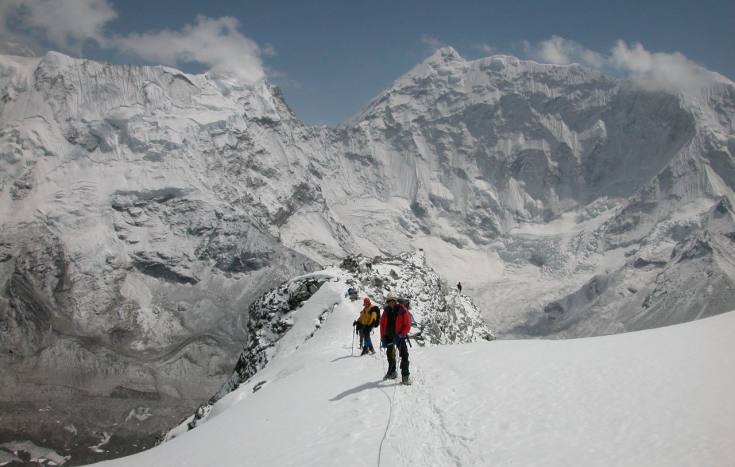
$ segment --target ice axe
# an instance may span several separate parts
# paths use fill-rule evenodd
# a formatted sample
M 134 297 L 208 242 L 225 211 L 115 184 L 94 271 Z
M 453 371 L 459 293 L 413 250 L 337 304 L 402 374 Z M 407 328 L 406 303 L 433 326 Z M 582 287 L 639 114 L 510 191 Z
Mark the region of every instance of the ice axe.
M 355 331 L 355 332 L 352 333 L 352 339 L 351 352 L 351 356 L 354 356 L 354 343 L 356 331 L 356 326 L 353 322 L 353 327 Z

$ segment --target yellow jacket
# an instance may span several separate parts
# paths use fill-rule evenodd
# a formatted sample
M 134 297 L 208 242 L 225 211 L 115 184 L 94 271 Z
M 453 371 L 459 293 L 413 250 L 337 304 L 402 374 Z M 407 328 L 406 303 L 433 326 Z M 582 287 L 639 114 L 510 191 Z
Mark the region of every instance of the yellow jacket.
M 363 308 L 358 319 L 358 323 L 363 326 L 368 326 L 366 327 L 372 326 L 376 324 L 377 316 L 375 312 L 369 310 L 375 305 L 370 305 L 370 306 Z

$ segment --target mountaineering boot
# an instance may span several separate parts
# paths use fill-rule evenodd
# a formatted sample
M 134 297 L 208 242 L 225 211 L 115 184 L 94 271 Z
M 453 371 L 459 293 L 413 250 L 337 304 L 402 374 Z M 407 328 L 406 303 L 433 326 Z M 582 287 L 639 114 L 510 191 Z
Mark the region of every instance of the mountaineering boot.
M 395 371 L 388 371 L 385 376 L 384 379 L 396 379 L 397 377 L 397 372 Z
M 362 350 L 361 355 L 362 357 L 362 355 L 366 355 L 368 353 L 368 349 L 366 348 Z
M 374 349 L 371 349 L 369 350 L 370 354 L 374 354 L 376 353 Z
M 411 385 L 412 383 L 412 381 L 410 379 L 409 375 L 404 375 L 403 374 L 401 383 L 404 385 Z

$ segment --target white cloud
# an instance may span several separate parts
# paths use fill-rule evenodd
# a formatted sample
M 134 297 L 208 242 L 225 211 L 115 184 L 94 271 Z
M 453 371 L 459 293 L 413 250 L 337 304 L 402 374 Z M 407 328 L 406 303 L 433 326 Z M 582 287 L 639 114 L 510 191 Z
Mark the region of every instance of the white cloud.
M 487 56 L 490 56 L 495 54 L 498 52 L 497 48 L 489 44 L 485 43 L 480 43 L 473 45 L 474 46 L 472 47 L 478 50 L 482 53 Z
M 272 44 L 266 43 L 265 45 L 261 47 L 261 54 L 264 56 L 276 56 L 277 54 L 275 49 Z
M 117 14 L 107 0 L 66 0 L 62 2 L 51 0 L 3 0 L 0 10 L 0 34 L 6 37 L 19 37 L 25 35 L 37 40 L 43 40 L 65 51 L 79 51 L 86 40 L 93 40 L 99 43 L 103 43 L 105 39 L 103 31 L 106 24 L 116 18 Z
M 422 34 L 420 38 L 421 43 L 425 45 L 429 48 L 431 52 L 441 48 L 446 47 L 446 43 L 435 37 L 427 34 Z
M 607 60 L 602 55 L 589 49 L 574 41 L 570 40 L 554 35 L 549 39 L 534 45 L 524 40 L 523 46 L 526 52 L 531 58 L 545 63 L 560 64 L 564 65 L 573 63 L 577 63 L 594 68 L 602 68 Z
M 692 92 L 707 86 L 721 79 L 721 76 L 697 64 L 678 52 L 667 53 L 647 51 L 640 42 L 629 45 L 620 39 L 610 50 L 610 55 L 605 55 L 591 50 L 574 41 L 553 35 L 550 39 L 533 44 L 526 41 L 522 43 L 524 51 L 530 58 L 544 63 L 563 64 L 577 63 L 604 72 L 625 78 L 648 90 L 661 90 L 669 92 Z
M 630 79 L 645 88 L 655 90 L 664 90 L 674 92 L 681 91 L 690 92 L 715 83 L 720 79 L 720 75 L 710 71 L 687 58 L 679 52 L 669 53 L 653 53 L 648 51 L 639 42 L 629 45 L 620 39 L 611 50 L 610 62 L 616 67 L 626 73 Z
M 303 84 L 296 80 L 289 78 L 287 74 L 279 70 L 270 67 L 266 67 L 267 75 L 269 80 L 274 84 L 283 89 L 303 89 Z
M 233 17 L 210 18 L 199 15 L 193 24 L 184 26 L 180 31 L 166 30 L 142 34 L 133 34 L 123 37 L 117 37 L 111 40 L 111 45 L 124 52 L 131 53 L 147 61 L 171 65 L 186 63 L 197 63 L 206 65 L 213 71 L 219 73 L 232 73 L 249 82 L 253 82 L 262 79 L 265 75 L 262 62 L 260 58 L 262 52 L 258 45 L 239 31 L 239 21 Z
M 260 57 L 275 55 L 275 49 L 267 44 L 262 50 L 256 43 L 241 32 L 238 20 L 232 17 L 209 18 L 199 15 L 192 24 L 186 25 L 179 30 L 164 30 L 124 36 L 112 36 L 105 31 L 105 26 L 118 16 L 109 0 L 63 0 L 63 9 L 61 0 L 0 0 L 0 39 L 22 41 L 37 48 L 40 41 L 66 52 L 81 54 L 85 41 L 94 41 L 102 47 L 123 52 L 149 62 L 174 66 L 189 63 L 205 64 L 213 72 L 232 74 L 245 81 L 252 82 L 262 79 L 266 74 Z

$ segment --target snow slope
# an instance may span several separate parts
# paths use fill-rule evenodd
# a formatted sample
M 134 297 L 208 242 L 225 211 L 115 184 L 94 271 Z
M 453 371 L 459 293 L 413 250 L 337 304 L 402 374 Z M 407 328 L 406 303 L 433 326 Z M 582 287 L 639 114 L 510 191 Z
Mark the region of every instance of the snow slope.
M 532 340 L 484 342 L 410 349 L 413 387 L 382 380 L 386 365 L 381 355 L 358 357 L 351 352 L 351 325 L 361 305 L 343 298 L 347 283 L 337 275 L 316 292 L 294 316 L 294 327 L 280 342 L 270 365 L 215 405 L 206 423 L 153 449 L 132 456 L 98 464 L 109 466 L 301 465 L 326 466 L 425 465 L 583 465 L 670 466 L 689 465 L 730 466 L 735 460 L 735 312 L 676 326 L 612 336 L 559 341 Z M 314 334 L 304 333 L 325 310 L 326 319 Z

